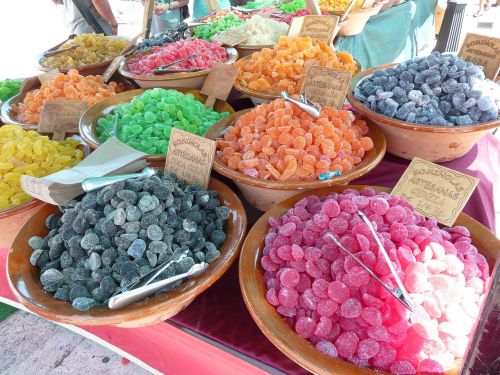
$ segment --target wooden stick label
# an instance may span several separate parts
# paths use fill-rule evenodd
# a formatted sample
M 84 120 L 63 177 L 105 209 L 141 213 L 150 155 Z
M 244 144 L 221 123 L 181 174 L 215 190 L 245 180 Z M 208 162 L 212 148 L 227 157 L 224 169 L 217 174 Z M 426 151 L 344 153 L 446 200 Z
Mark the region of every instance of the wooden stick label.
M 301 91 L 306 94 L 307 98 L 312 101 L 332 108 L 342 109 L 351 78 L 352 78 L 352 73 L 348 71 L 323 67 L 316 65 L 311 65 L 307 67 Z
M 216 142 L 181 130 L 176 128 L 172 128 L 165 164 L 165 172 L 171 172 L 175 173 L 177 177 L 185 180 L 189 183 L 196 183 L 208 188 L 212 165 L 216 148 Z
M 116 57 L 115 57 L 110 64 L 103 73 L 102 75 L 103 79 L 105 82 L 109 82 L 109 81 L 113 75 L 117 70 L 119 67 L 121 63 L 125 58 L 124 56 L 120 55 Z
M 213 107 L 216 99 L 226 100 L 234 84 L 234 82 L 239 72 L 239 67 L 222 63 L 215 63 L 212 67 L 208 76 L 201 90 L 201 93 L 208 96 L 206 103 L 206 107 L 209 108 Z
M 467 33 L 458 55 L 467 61 L 469 61 L 477 65 L 483 66 L 485 75 L 485 77 L 491 80 L 495 80 L 500 70 L 500 38 L 495 38 L 477 34 Z
M 297 36 L 302 37 L 309 37 L 326 42 L 327 44 L 331 44 L 338 30 L 339 17 L 335 15 L 328 16 L 311 16 L 297 17 L 293 18 L 289 31 L 288 36 L 293 37 Z
M 473 192 L 479 181 L 478 179 L 445 167 L 430 162 L 419 158 L 414 158 L 390 194 L 404 198 L 412 203 L 416 211 L 427 217 L 435 218 L 440 223 L 448 226 L 452 226 Z
M 66 133 L 78 133 L 78 129 L 80 117 L 84 113 L 88 106 L 85 101 L 73 100 L 49 100 L 45 102 L 42 111 L 38 131 L 41 133 L 53 133 L 53 140 L 63 140 Z

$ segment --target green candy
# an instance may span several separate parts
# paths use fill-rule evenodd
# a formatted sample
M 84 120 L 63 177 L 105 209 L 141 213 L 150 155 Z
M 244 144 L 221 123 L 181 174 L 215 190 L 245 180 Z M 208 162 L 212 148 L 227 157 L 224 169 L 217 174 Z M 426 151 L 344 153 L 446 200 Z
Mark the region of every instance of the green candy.
M 278 9 L 282 12 L 289 13 L 294 13 L 306 7 L 306 5 L 305 0 L 294 0 L 294 1 L 287 3 L 284 4 Z
M 231 13 L 206 25 L 202 25 L 195 28 L 192 34 L 199 39 L 203 39 L 209 41 L 217 34 L 221 32 L 238 26 L 244 23 L 240 18 L 235 15 Z
M 145 91 L 142 95 L 134 97 L 131 102 L 115 108 L 113 112 L 98 120 L 98 124 L 96 128 L 99 140 L 104 143 L 114 131 L 116 117 L 118 116 L 117 137 L 123 142 L 136 149 L 151 155 L 166 154 L 172 128 L 177 128 L 202 136 L 216 122 L 229 115 L 228 111 L 219 113 L 207 108 L 191 94 L 184 94 L 175 90 L 156 88 Z
M 20 90 L 23 83 L 23 81 L 21 80 L 14 80 L 6 79 L 8 80 L 0 81 L 0 102 L 4 102 L 8 100 L 12 97 L 18 94 Z

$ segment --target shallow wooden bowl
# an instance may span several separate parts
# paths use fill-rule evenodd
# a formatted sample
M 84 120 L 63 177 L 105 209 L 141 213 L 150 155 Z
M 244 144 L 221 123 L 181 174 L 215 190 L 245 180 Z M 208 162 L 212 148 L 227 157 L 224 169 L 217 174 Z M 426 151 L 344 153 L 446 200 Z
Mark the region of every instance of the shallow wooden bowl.
M 117 106 L 130 102 L 136 96 L 143 94 L 148 89 L 142 88 L 121 93 L 112 97 L 107 98 L 87 109 L 80 119 L 79 128 L 80 135 L 87 144 L 94 150 L 102 144 L 96 133 L 97 121 L 113 111 Z M 190 93 L 197 99 L 203 103 L 206 101 L 207 97 L 198 90 L 185 88 L 171 88 L 186 94 Z M 215 112 L 225 112 L 234 113 L 234 109 L 230 105 L 225 102 L 220 100 L 216 100 L 214 107 Z M 146 159 L 150 162 L 161 162 L 165 160 L 166 155 L 151 155 Z
M 377 166 L 384 157 L 386 147 L 384 135 L 376 126 L 370 126 L 369 122 L 369 131 L 367 135 L 374 141 L 374 148 L 365 154 L 360 164 L 347 173 L 324 181 L 285 182 L 272 180 L 264 180 L 250 177 L 240 172 L 233 170 L 226 165 L 216 155 L 214 158 L 213 169 L 228 178 L 234 181 L 241 191 L 246 200 L 261 211 L 266 211 L 276 203 L 305 191 L 331 186 L 347 184 L 351 180 L 358 178 L 367 173 Z M 221 137 L 224 130 L 229 126 L 234 125 L 239 118 L 251 109 L 236 112 L 236 113 L 216 123 L 205 133 L 205 137 L 214 140 Z
M 131 55 L 122 61 L 119 67 L 119 73 L 125 77 L 130 79 L 137 83 L 138 86 L 142 88 L 149 88 L 156 87 L 169 88 L 182 87 L 196 89 L 201 89 L 210 70 L 204 70 L 196 72 L 188 72 L 172 73 L 160 75 L 144 76 L 133 74 L 128 69 L 128 62 L 138 54 L 149 54 L 153 52 L 151 50 L 140 51 Z M 228 56 L 227 64 L 233 64 L 238 58 L 238 52 L 233 48 L 226 48 Z
M 18 125 L 22 127 L 26 130 L 38 130 L 38 125 L 34 125 L 25 123 L 22 123 L 17 120 L 17 115 L 13 107 L 18 105 L 23 102 L 26 96 L 26 93 L 21 93 L 6 101 L 0 108 L 0 120 L 5 124 L 13 124 Z M 113 79 L 111 80 L 123 85 L 124 91 L 134 90 L 134 86 L 127 80 L 121 77 L 117 77 L 117 79 Z M 37 85 L 39 86 L 32 88 L 37 90 L 42 85 Z
M 41 316 L 56 322 L 79 325 L 108 325 L 124 327 L 137 327 L 155 324 L 163 321 L 175 315 L 191 303 L 194 298 L 216 282 L 232 264 L 238 256 L 246 229 L 246 215 L 241 202 L 231 189 L 221 182 L 212 178 L 209 184 L 209 189 L 218 191 L 218 197 L 223 205 L 227 205 L 231 210 L 231 215 L 226 224 L 227 238 L 220 251 L 222 255 L 211 263 L 207 271 L 199 277 L 191 279 L 172 291 L 156 297 L 152 297 L 133 304 L 121 310 L 111 310 L 106 307 L 97 307 L 85 312 L 81 312 L 72 308 L 70 303 L 54 299 L 51 293 L 43 291 L 39 279 L 39 268 L 31 266 L 29 258 L 32 251 L 27 244 L 29 238 L 36 235 L 45 236 L 48 232 L 44 224 L 45 218 L 50 214 L 59 212 L 58 207 L 45 204 L 34 214 L 20 230 L 12 245 L 7 262 L 7 270 L 9 286 L 14 294 L 27 309 Z
M 354 98 L 354 90 L 364 78 L 372 74 L 375 69 L 382 69 L 397 65 L 395 64 L 388 64 L 369 69 L 354 76 L 351 81 L 347 96 L 348 101 L 358 112 L 378 125 L 384 132 L 387 142 L 387 151 L 392 154 L 410 160 L 417 157 L 434 162 L 442 162 L 454 160 L 464 155 L 486 134 L 500 125 L 500 119 L 485 123 L 467 126 L 443 126 L 421 125 L 387 117 L 372 110 L 366 106 L 360 101 Z
M 308 195 L 313 194 L 323 197 L 331 192 L 340 192 L 346 188 L 359 190 L 367 186 L 357 185 L 319 189 L 313 192 L 302 193 L 277 204 L 260 218 L 249 232 L 243 245 L 239 265 L 239 281 L 245 303 L 254 320 L 261 330 L 272 343 L 288 357 L 312 373 L 317 374 L 359 375 L 364 374 L 381 374 L 385 372 L 358 367 L 339 358 L 332 358 L 324 355 L 305 339 L 300 337 L 296 333 L 265 299 L 266 287 L 263 275 L 264 271 L 261 266 L 260 261 L 264 245 L 264 238 L 269 229 L 268 221 L 269 217 L 279 217 L 286 213 L 296 202 Z M 500 241 L 497 237 L 481 224 L 465 214 L 460 214 L 455 224 L 467 227 L 471 231 L 472 242 L 487 259 L 491 268 L 500 252 Z M 390 192 L 389 188 L 371 186 L 378 192 Z M 457 369 L 446 372 L 446 374 L 456 374 L 460 365 L 457 363 Z
M 238 53 L 239 58 L 242 58 L 251 55 L 255 52 L 259 52 L 260 51 L 264 48 L 269 48 L 273 49 L 274 45 L 249 45 L 239 44 L 234 46 Z

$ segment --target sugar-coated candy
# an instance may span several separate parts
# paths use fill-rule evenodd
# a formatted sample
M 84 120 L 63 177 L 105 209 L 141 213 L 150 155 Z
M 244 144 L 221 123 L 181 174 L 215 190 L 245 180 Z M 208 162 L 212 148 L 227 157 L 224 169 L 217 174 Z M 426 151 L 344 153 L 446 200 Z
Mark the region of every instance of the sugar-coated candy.
M 17 80 L 5 79 L 7 80 L 0 81 L 0 103 L 8 100 L 12 97 L 18 94 L 20 90 L 23 83 L 23 81 L 21 80 Z
M 224 31 L 234 28 L 244 23 L 244 21 L 234 14 L 231 13 L 210 23 L 206 25 L 202 25 L 195 27 L 193 31 L 193 35 L 197 38 L 209 41 L 217 34 Z
M 175 42 L 184 39 L 184 35 L 188 27 L 188 23 L 183 22 L 174 29 L 168 29 L 162 32 L 143 40 L 137 44 L 137 50 L 143 50 L 151 48 L 155 46 L 161 46 L 165 44 Z
M 264 17 L 258 14 L 256 14 L 246 21 L 244 26 L 239 26 L 235 29 L 243 28 L 248 36 L 241 44 L 244 45 L 273 45 L 277 43 L 280 36 L 286 35 L 288 31 L 288 26 L 286 23 L 277 21 L 273 19 Z

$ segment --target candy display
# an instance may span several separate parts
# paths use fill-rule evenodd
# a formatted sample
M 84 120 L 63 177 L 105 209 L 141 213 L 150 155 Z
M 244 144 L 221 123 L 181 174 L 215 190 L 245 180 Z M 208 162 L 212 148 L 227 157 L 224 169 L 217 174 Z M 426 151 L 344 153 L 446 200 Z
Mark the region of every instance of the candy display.
M 366 188 L 360 191 L 347 189 L 340 194 L 332 193 L 325 197 L 310 196 L 301 200 L 281 218 L 270 218 L 261 262 L 267 286 L 266 299 L 299 335 L 309 340 L 319 350 L 330 357 L 339 357 L 357 365 L 390 372 L 394 374 L 439 373 L 455 367 L 455 359 L 461 359 L 467 347 L 469 335 L 477 319 L 489 276 L 488 263 L 472 244 L 469 231 L 465 227 L 439 228 L 435 219 L 427 219 L 414 211 L 410 203 L 400 198 Z M 345 248 L 353 253 L 385 283 L 392 287 L 396 286 L 394 278 L 368 226 L 359 216 L 358 209 L 367 215 L 388 253 L 393 266 L 403 281 L 413 304 L 413 312 L 409 311 L 381 286 L 366 270 L 328 238 L 327 233 L 336 236 Z
M 209 42 L 205 40 L 193 39 L 195 40 L 183 40 L 158 47 L 158 46 L 152 48 L 152 53 L 139 53 L 132 58 L 127 64 L 127 68 L 131 73 L 139 75 L 152 75 L 154 69 L 173 62 L 180 59 L 184 59 L 192 55 L 193 57 L 172 67 L 172 69 L 197 69 L 204 70 L 209 69 L 215 62 L 226 62 L 228 57 L 226 49 L 216 42 Z
M 265 7 L 274 7 L 274 2 L 271 0 L 266 0 L 262 1 L 249 1 L 242 7 L 249 10 L 257 10 L 261 9 Z
M 282 36 L 273 49 L 264 48 L 259 52 L 254 53 L 249 60 L 242 60 L 234 63 L 241 68 L 236 83 L 242 86 L 258 92 L 279 94 L 280 91 L 285 90 L 290 94 L 297 94 L 302 84 L 307 64 L 315 63 L 325 67 L 348 70 L 355 74 L 357 70 L 356 63 L 348 52 L 335 52 L 325 42 L 306 37 L 292 37 Z
M 351 2 L 350 0 L 317 0 L 321 10 L 330 13 L 342 13 L 346 11 Z M 362 0 L 356 0 L 356 1 L 352 9 L 353 10 L 361 9 L 364 1 Z
M 221 18 L 217 19 L 206 25 L 202 25 L 198 26 L 193 29 L 193 36 L 197 37 L 197 38 L 210 41 L 215 35 L 219 33 L 243 24 L 245 22 L 234 14 L 231 13 Z
M 23 101 L 17 106 L 13 106 L 18 122 L 36 125 L 39 123 L 41 113 L 45 100 L 83 100 L 87 102 L 89 106 L 123 90 L 116 82 L 104 83 L 102 76 L 83 76 L 79 74 L 77 70 L 71 70 L 66 74 L 60 73 L 54 78 L 41 85 L 40 89 L 33 90 L 27 93 Z
M 23 81 L 21 80 L 14 80 L 9 79 L 1 81 L 0 82 L 0 102 L 4 102 L 8 100 L 12 97 L 18 94 L 20 90 L 23 83 Z
M 498 118 L 500 106 L 500 85 L 485 79 L 482 68 L 451 54 L 442 55 L 437 51 L 428 56 L 407 61 L 390 68 L 375 70 L 372 75 L 362 80 L 355 90 L 354 97 L 373 110 L 386 116 L 418 124 L 449 126 L 457 126 L 470 125 L 492 121 Z
M 315 180 L 321 175 L 332 171 L 348 172 L 360 162 L 366 152 L 373 148 L 373 141 L 368 137 L 363 136 L 369 131 L 364 120 L 355 119 L 350 111 L 340 111 L 327 107 L 322 107 L 320 118 L 315 121 L 295 106 L 281 99 L 278 99 L 268 104 L 262 104 L 242 116 L 234 126 L 228 127 L 223 138 L 218 140 L 218 149 L 217 154 L 226 165 L 251 177 L 273 180 L 286 181 Z
M 239 10 L 231 9 L 223 9 L 225 10 L 213 11 L 208 14 L 208 15 L 195 20 L 192 22 L 211 22 L 221 18 L 230 14 L 234 15 L 239 18 L 244 20 L 251 17 L 249 14 L 244 13 L 237 11 Z
M 165 30 L 164 32 L 154 35 L 154 36 L 144 40 L 137 44 L 137 49 L 140 50 L 148 49 L 155 46 L 161 46 L 165 44 L 175 42 L 184 39 L 184 35 L 187 29 L 188 29 L 188 25 L 183 21 L 176 29 L 170 30 Z
M 36 177 L 42 177 L 66 168 L 72 167 L 83 159 L 83 152 L 77 148 L 79 142 L 72 138 L 68 138 L 64 141 L 54 141 L 33 131 L 25 131 L 21 126 L 8 124 L 0 127 L 0 211 L 25 203 L 33 198 L 22 191 L 21 184 L 21 176 L 25 174 Z
M 285 23 L 261 16 L 262 15 L 255 15 L 245 22 L 246 31 L 248 35 L 248 38 L 241 45 L 273 45 L 277 43 L 280 36 L 286 35 L 288 31 L 288 25 Z
M 305 0 L 294 0 L 292 1 L 284 4 L 279 7 L 279 11 L 286 13 L 293 13 L 297 12 L 297 11 L 305 8 L 306 6 Z
M 28 242 L 33 251 L 30 258 L 31 264 L 40 268 L 40 281 L 45 291 L 54 293 L 54 298 L 72 303 L 73 308 L 84 311 L 98 305 L 103 305 L 114 294 L 169 259 L 178 248 L 188 250 L 186 257 L 168 267 L 158 276 L 157 281 L 186 272 L 196 263 L 205 262 L 209 263 L 220 257 L 220 248 L 226 239 L 225 224 L 231 213 L 229 208 L 220 204 L 215 191 L 207 191 L 199 185 L 187 185 L 172 174 L 160 175 L 118 182 L 100 190 L 88 193 L 78 202 L 74 201 L 64 208 L 62 216 L 50 215 L 45 223 L 50 232 L 45 238 L 31 237 Z M 183 282 L 179 281 L 162 291 L 172 290 Z
M 75 49 L 68 51 L 49 57 L 40 59 L 40 64 L 45 67 L 50 68 L 76 68 L 111 60 L 120 54 L 124 47 L 128 44 L 128 40 L 114 37 L 105 36 L 101 34 L 81 34 L 63 44 L 59 49 L 67 48 L 76 45 L 80 45 Z
M 297 17 L 301 17 L 309 15 L 309 12 L 306 7 L 302 9 L 300 9 L 293 13 L 289 14 L 284 13 L 280 15 L 279 20 L 280 21 L 289 24 L 291 24 L 292 20 Z M 328 13 L 329 12 L 323 11 L 322 12 L 323 15 L 327 15 Z
M 118 116 L 116 136 L 122 141 L 138 150 L 145 152 L 151 155 L 166 154 L 172 128 L 178 128 L 202 136 L 212 124 L 227 116 L 227 112 L 219 113 L 207 108 L 191 94 L 184 94 L 178 91 L 157 88 L 145 91 L 142 95 L 134 97 L 130 103 L 118 107 L 104 118 L 98 120 L 97 132 L 102 143 L 114 133 L 116 116 Z

